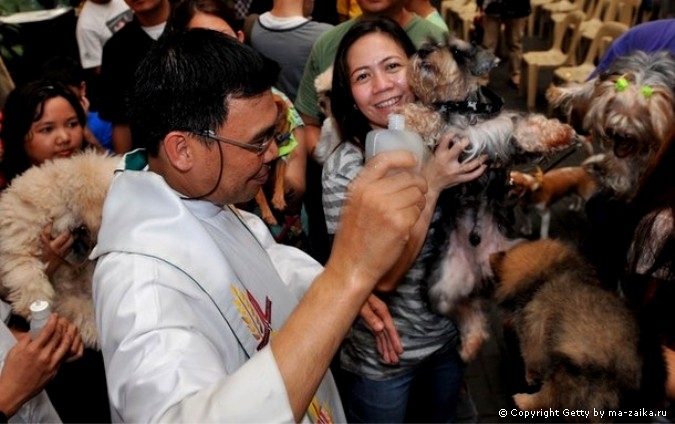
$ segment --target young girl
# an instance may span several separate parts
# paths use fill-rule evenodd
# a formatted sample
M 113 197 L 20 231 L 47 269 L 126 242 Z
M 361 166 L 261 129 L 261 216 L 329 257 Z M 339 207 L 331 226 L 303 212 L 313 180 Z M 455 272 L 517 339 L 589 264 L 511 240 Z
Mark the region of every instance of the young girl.
M 402 349 L 385 348 L 392 338 L 392 333 L 373 332 L 361 319 L 357 320 L 342 347 L 340 365 L 343 372 L 338 380 L 348 422 L 452 422 L 463 376 L 464 365 L 457 353 L 457 331 L 452 321 L 432 312 L 427 305 L 425 284 L 421 279 L 423 272 L 415 258 L 429 254 L 423 246 L 440 192 L 445 188 L 477 178 L 486 169 L 482 158 L 460 164 L 457 158 L 466 144 L 466 139 L 451 146 L 449 133 L 440 142 L 432 158 L 423 166 L 422 171 L 428 182 L 427 203 L 404 254 L 387 277 L 378 283 L 377 288 L 390 311 L 399 334 Z M 388 116 L 414 99 L 407 82 L 408 57 L 416 50 L 408 36 L 395 22 L 385 18 L 361 20 L 346 33 L 337 50 L 332 87 L 331 105 L 342 141 L 325 161 L 322 178 L 324 209 L 329 233 L 335 234 L 342 206 L 346 198 L 348 186 L 363 168 L 365 139 L 368 132 L 377 128 L 386 128 Z
M 46 81 L 36 81 L 17 88 L 10 93 L 5 107 L 1 137 L 4 143 L 5 153 L 1 168 L 8 183 L 33 165 L 39 165 L 49 159 L 67 157 L 80 150 L 83 145 L 83 129 L 86 124 L 86 117 L 79 101 L 71 91 L 63 85 Z
M 62 84 L 46 81 L 36 81 L 17 88 L 11 92 L 5 105 L 3 124 L 0 136 L 4 144 L 5 154 L 0 166 L 8 185 L 15 178 L 33 166 L 38 166 L 49 160 L 57 160 L 71 156 L 86 147 L 83 141 L 83 131 L 86 124 L 86 116 L 79 100 L 72 91 Z M 51 400 L 63 422 L 109 422 L 110 418 L 101 352 L 85 349 L 83 357 L 76 361 L 63 365 L 56 378 L 46 387 Z M 49 277 L 64 262 L 64 258 L 71 249 L 74 240 L 70 231 L 53 235 L 50 223 L 43 230 L 43 260 L 46 265 L 46 273 Z M 68 181 L 54 181 L 54 184 L 68 184 Z M 82 398 L 90 399 L 82 404 Z

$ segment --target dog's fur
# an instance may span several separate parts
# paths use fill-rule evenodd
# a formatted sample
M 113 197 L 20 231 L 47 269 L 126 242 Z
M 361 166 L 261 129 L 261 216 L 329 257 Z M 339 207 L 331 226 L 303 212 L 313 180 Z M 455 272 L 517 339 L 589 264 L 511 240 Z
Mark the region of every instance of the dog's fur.
M 273 162 L 274 172 L 274 187 L 271 200 L 272 206 L 279 211 L 283 211 L 287 206 L 285 198 L 285 175 L 287 164 L 285 158 L 279 158 Z M 275 95 L 274 97 L 279 113 L 275 128 L 274 135 L 276 138 L 289 136 L 291 125 L 287 117 L 288 109 L 288 105 L 281 96 Z M 265 193 L 262 186 L 254 198 L 260 209 L 263 220 L 268 224 L 273 226 L 278 224 L 278 223 L 271 209 Z
M 323 164 L 327 158 L 341 142 L 332 113 L 331 106 L 331 98 L 333 69 L 332 65 L 316 77 L 314 83 L 318 98 L 318 106 L 324 118 L 321 131 L 321 135 L 312 154 L 314 158 L 318 163 Z
M 533 173 L 527 173 L 515 170 L 509 173 L 509 183 L 512 192 L 519 200 L 521 207 L 528 212 L 533 208 L 541 216 L 540 238 L 548 239 L 551 215 L 551 206 L 556 202 L 566 196 L 572 196 L 573 200 L 569 209 L 579 211 L 583 203 L 591 197 L 597 189 L 595 182 L 584 166 L 571 166 L 555 168 L 545 173 L 538 166 Z M 526 212 L 523 233 L 529 235 L 532 231 L 531 214 Z
M 450 36 L 445 42 L 429 41 L 420 48 L 409 63 L 408 76 L 411 88 L 417 99 L 416 103 L 404 106 L 403 112 L 406 118 L 406 127 L 421 134 L 430 146 L 434 147 L 442 135 L 449 131 L 454 133 L 458 138 L 467 137 L 471 143 L 465 152 L 468 160 L 486 152 L 492 159 L 503 164 L 510 164 L 516 156 L 538 158 L 569 146 L 576 136 L 572 127 L 554 119 L 549 119 L 542 115 L 501 109 L 502 103 L 501 99 L 481 84 L 490 71 L 498 62 L 493 54 L 486 50 Z
M 645 384 L 650 384 L 662 397 L 665 372 L 660 346 L 655 345 L 648 353 L 640 336 L 637 319 L 617 295 L 602 288 L 593 270 L 573 247 L 552 239 L 520 243 L 508 251 L 492 254 L 490 261 L 497 281 L 494 295 L 507 325 L 515 331 L 525 365 L 526 379 L 529 384 L 541 383 L 540 391 L 532 394 L 519 393 L 514 396 L 515 404 L 522 410 L 569 410 L 601 411 L 616 410 L 626 407 L 652 407 L 657 405 L 659 394 L 643 403 L 640 392 L 646 389 Z M 591 414 L 588 419 L 593 422 L 599 419 Z M 651 373 L 643 380 L 643 373 Z M 643 370 L 643 364 L 651 368 Z M 649 378 L 656 380 L 646 383 Z
M 94 263 L 87 259 L 89 248 L 94 246 L 101 221 L 102 205 L 119 158 L 95 152 L 85 152 L 69 158 L 49 161 L 38 167 L 33 167 L 14 179 L 0 197 L 0 277 L 3 293 L 15 313 L 30 320 L 29 306 L 32 302 L 40 299 L 49 301 L 53 310 L 69 320 L 78 327 L 85 345 L 94 348 L 98 346 L 91 291 Z M 42 260 L 42 231 L 49 223 L 53 223 L 53 236 L 65 231 L 72 231 L 75 237 L 74 250 L 79 266 L 64 261 L 55 272 L 50 280 L 45 273 L 46 265 Z
M 508 210 L 503 202 L 508 191 L 506 168 L 518 162 L 540 159 L 574 143 L 577 137 L 571 126 L 538 115 L 501 110 L 502 99 L 480 85 L 496 63 L 496 57 L 488 51 L 452 37 L 443 42 L 430 41 L 421 46 L 408 64 L 408 81 L 418 101 L 403 107 L 407 128 L 421 134 L 433 150 L 442 134 L 452 131 L 458 138 L 467 137 L 470 143 L 461 160 L 469 160 L 485 153 L 489 158 L 489 168 L 480 178 L 445 191 L 438 202 L 442 217 L 438 228 L 433 228 L 432 242 L 439 248 L 437 261 L 429 264 L 429 296 L 433 310 L 452 317 L 458 322 L 462 343 L 460 354 L 465 361 L 472 359 L 488 336 L 486 321 L 478 294 L 492 276 L 488 261 L 491 253 L 505 249 L 510 243 L 503 234 L 509 222 Z
M 616 60 L 608 70 L 592 80 L 581 84 L 571 83 L 559 87 L 551 86 L 546 93 L 547 98 L 554 108 L 560 108 L 579 131 L 589 132 L 597 142 L 607 148 L 605 155 L 597 158 L 593 164 L 592 172 L 598 179 L 599 186 L 613 193 L 616 198 L 630 200 L 635 194 L 641 180 L 652 165 L 657 154 L 670 134 L 675 117 L 675 97 L 672 92 L 675 85 L 675 55 L 666 51 L 650 54 L 637 51 L 629 55 Z

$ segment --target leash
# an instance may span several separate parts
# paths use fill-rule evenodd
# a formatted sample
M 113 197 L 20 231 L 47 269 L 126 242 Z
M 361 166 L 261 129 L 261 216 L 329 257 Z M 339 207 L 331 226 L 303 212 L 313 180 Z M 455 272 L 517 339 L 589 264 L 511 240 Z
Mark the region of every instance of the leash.
M 544 173 L 554 168 L 566 159 L 576 152 L 576 150 L 581 146 L 580 142 L 575 144 L 567 148 L 567 152 L 559 157 L 554 161 L 550 164 L 545 167 L 543 171 Z

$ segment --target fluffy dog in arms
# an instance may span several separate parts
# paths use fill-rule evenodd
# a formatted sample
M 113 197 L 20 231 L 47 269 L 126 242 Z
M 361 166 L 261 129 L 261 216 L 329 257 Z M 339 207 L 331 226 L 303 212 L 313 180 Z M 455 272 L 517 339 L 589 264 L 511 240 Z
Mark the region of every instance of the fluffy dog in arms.
M 568 195 L 574 196 L 574 201 L 569 207 L 574 210 L 580 210 L 583 201 L 588 200 L 595 192 L 597 188 L 596 183 L 584 166 L 572 166 L 553 169 L 545 173 L 538 166 L 534 173 L 526 173 L 518 171 L 511 171 L 509 175 L 509 183 L 513 192 L 519 200 L 522 206 L 527 210 L 532 207 L 541 215 L 540 238 L 548 238 L 551 215 L 551 206 L 557 201 Z M 525 219 L 525 233 L 530 234 L 532 230 L 531 218 L 528 213 Z
M 649 349 L 641 339 L 637 321 L 633 314 L 616 294 L 602 288 L 593 270 L 572 247 L 555 240 L 540 240 L 518 244 L 509 251 L 492 254 L 490 260 L 497 281 L 494 295 L 504 316 L 505 323 L 515 331 L 525 365 L 526 379 L 529 384 L 541 383 L 540 391 L 531 394 L 521 393 L 513 396 L 518 409 L 531 411 L 543 409 L 592 411 L 588 417 L 566 417 L 576 421 L 608 421 L 608 411 L 656 406 L 663 395 L 665 371 L 661 350 L 657 343 Z M 593 410 L 604 412 L 604 417 L 593 416 Z
M 48 300 L 53 310 L 69 320 L 78 327 L 85 346 L 94 348 L 98 347 L 92 299 L 91 286 L 94 263 L 87 258 L 95 243 L 101 220 L 102 205 L 119 159 L 100 153 L 86 152 L 69 158 L 49 161 L 39 167 L 35 166 L 16 178 L 0 197 L 0 280 L 3 292 L 14 312 L 26 318 L 30 318 L 29 306 L 35 300 Z M 69 230 L 74 236 L 73 250 L 49 279 L 45 272 L 46 266 L 42 259 L 43 243 L 41 236 L 43 228 L 53 222 L 53 235 Z
M 559 107 L 569 115 L 574 126 L 589 132 L 608 152 L 598 157 L 589 169 L 597 178 L 601 188 L 612 191 L 616 198 L 628 200 L 633 197 L 640 181 L 649 168 L 669 133 L 675 120 L 675 98 L 672 91 L 675 86 L 675 58 L 668 50 L 652 54 L 636 51 L 630 55 L 617 59 L 608 70 L 594 79 L 582 84 L 574 83 L 548 89 L 546 95 L 552 106 Z
M 462 341 L 460 353 L 465 362 L 473 358 L 487 337 L 486 320 L 478 293 L 490 278 L 489 254 L 506 248 L 509 243 L 503 234 L 508 221 L 508 208 L 503 204 L 507 191 L 506 167 L 522 161 L 540 159 L 573 144 L 577 138 L 572 127 L 540 115 L 502 110 L 502 98 L 480 84 L 497 62 L 496 57 L 488 51 L 455 38 L 449 38 L 443 43 L 429 41 L 418 50 L 409 63 L 408 77 L 412 90 L 418 101 L 403 108 L 407 128 L 422 134 L 430 148 L 434 148 L 440 136 L 449 131 L 460 137 L 467 137 L 470 143 L 464 155 L 470 159 L 486 153 L 489 158 L 490 167 L 480 178 L 445 191 L 438 202 L 442 215 L 438 228 L 433 228 L 433 241 L 438 249 L 437 262 L 429 264 L 429 296 L 433 309 L 442 314 L 452 316 L 458 322 Z

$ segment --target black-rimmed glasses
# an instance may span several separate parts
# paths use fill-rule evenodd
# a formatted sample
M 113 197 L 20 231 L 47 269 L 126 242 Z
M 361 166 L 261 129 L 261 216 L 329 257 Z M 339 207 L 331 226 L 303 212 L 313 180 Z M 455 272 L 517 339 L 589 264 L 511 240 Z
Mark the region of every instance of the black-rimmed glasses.
M 262 142 L 259 142 L 251 144 L 245 143 L 225 137 L 217 135 L 214 131 L 210 130 L 206 130 L 198 133 L 199 135 L 221 142 L 233 145 L 250 151 L 255 153 L 259 156 L 263 155 L 270 145 L 276 139 L 272 136 L 264 137 Z

